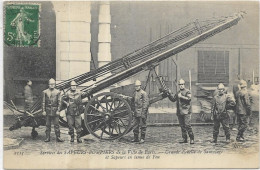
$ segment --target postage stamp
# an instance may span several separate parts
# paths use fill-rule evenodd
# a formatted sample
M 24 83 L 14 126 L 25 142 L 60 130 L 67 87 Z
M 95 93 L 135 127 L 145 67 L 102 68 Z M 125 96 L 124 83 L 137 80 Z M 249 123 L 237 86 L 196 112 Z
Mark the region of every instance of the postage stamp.
M 40 21 L 39 16 L 40 8 L 40 4 L 17 3 L 10 3 L 5 6 L 5 21 L 4 25 L 5 29 L 4 36 L 4 43 L 10 46 L 21 47 L 39 47 L 40 45 Z

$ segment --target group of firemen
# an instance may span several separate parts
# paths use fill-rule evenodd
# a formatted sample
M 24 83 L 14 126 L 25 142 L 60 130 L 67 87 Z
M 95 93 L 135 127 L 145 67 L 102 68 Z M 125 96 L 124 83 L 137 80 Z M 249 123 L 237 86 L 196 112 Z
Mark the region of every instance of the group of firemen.
M 213 115 L 214 126 L 213 133 L 213 138 L 212 143 L 217 143 L 217 139 L 219 132 L 220 125 L 221 123 L 225 133 L 226 139 L 226 140 L 229 144 L 230 141 L 230 128 L 229 126 L 230 118 L 227 112 L 227 110 L 234 108 L 233 109 L 237 117 L 238 127 L 238 131 L 236 139 L 236 141 L 241 142 L 245 141 L 244 137 L 244 133 L 247 128 L 249 118 L 252 114 L 250 101 L 249 96 L 249 94 L 247 90 L 247 82 L 244 80 L 240 80 L 239 84 L 234 87 L 238 87 L 238 88 L 234 93 L 234 97 L 226 93 L 224 85 L 220 83 L 217 88 L 217 92 L 213 99 L 213 105 L 211 111 Z
M 60 91 L 55 89 L 56 81 L 53 79 L 49 79 L 49 88 L 43 91 L 42 98 L 42 112 L 45 117 L 46 115 L 46 137 L 45 142 L 50 142 L 51 124 L 51 120 L 53 123 L 57 142 L 63 142 L 60 136 L 59 121 L 59 117 L 62 106 L 64 103 L 66 106 L 66 114 L 69 130 L 69 134 L 71 137 L 70 142 L 74 142 L 74 128 L 76 129 L 77 139 L 77 143 L 82 143 L 81 137 L 82 129 L 81 125 L 82 119 L 81 120 L 82 106 L 82 92 L 77 89 L 77 84 L 74 80 L 70 82 L 71 87 L 69 91 L 62 95 Z M 214 93 L 211 112 L 213 116 L 213 120 L 214 124 L 213 129 L 213 138 L 212 143 L 217 143 L 217 141 L 220 125 L 221 123 L 226 136 L 226 142 L 230 143 L 230 131 L 229 124 L 230 118 L 227 112 L 227 109 L 234 108 L 237 115 L 238 127 L 238 132 L 236 140 L 240 142 L 244 141 L 244 133 L 248 124 L 248 119 L 251 114 L 249 95 L 247 91 L 247 82 L 241 79 L 238 85 L 238 89 L 235 93 L 234 98 L 226 93 L 225 87 L 221 82 L 217 87 L 216 93 Z M 191 115 L 192 111 L 191 102 L 191 92 L 185 86 L 185 81 L 181 78 L 178 83 L 179 89 L 175 95 L 169 90 L 167 93 L 168 97 L 172 102 L 176 102 L 177 114 L 178 120 L 181 128 L 182 136 L 180 143 L 188 143 L 188 136 L 190 140 L 190 144 L 194 144 L 194 134 L 191 125 Z M 147 113 L 148 115 L 149 99 L 147 94 L 141 87 L 141 82 L 136 79 L 135 86 L 135 90 L 134 94 L 131 98 L 134 104 L 134 118 L 135 124 L 133 128 L 134 138 L 132 142 L 144 143 L 145 141 Z M 25 87 L 25 110 L 27 110 L 31 107 L 33 102 L 31 86 L 33 82 L 29 81 Z

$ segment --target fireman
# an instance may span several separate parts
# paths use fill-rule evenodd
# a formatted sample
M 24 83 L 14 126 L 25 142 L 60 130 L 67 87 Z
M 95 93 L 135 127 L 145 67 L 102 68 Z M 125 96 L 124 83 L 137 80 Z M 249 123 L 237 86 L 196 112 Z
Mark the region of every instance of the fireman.
M 51 121 L 53 121 L 55 133 L 56 135 L 56 141 L 59 142 L 63 142 L 63 141 L 60 137 L 59 120 L 60 108 L 61 104 L 60 100 L 61 101 L 60 91 L 54 88 L 56 83 L 54 79 L 50 79 L 49 82 L 49 88 L 43 91 L 42 107 L 43 115 L 47 116 L 46 117 L 46 138 L 45 142 L 49 142 L 50 141 L 51 125 Z
M 82 100 L 81 95 L 82 97 L 82 93 L 81 91 L 77 89 L 77 83 L 74 81 L 72 81 L 70 85 L 71 85 L 71 89 L 64 95 L 63 101 L 67 106 L 67 113 L 66 113 L 69 129 L 69 134 L 71 137 L 71 138 L 70 142 L 74 142 L 74 124 L 75 126 L 75 127 L 77 135 L 77 141 L 78 143 L 82 143 L 82 140 L 80 139 L 81 135 L 82 128 L 81 125 L 82 119 L 81 119 L 82 107 Z
M 181 143 L 188 143 L 187 134 L 188 133 L 190 140 L 190 144 L 194 144 L 194 136 L 193 131 L 191 125 L 191 115 L 192 111 L 191 106 L 191 94 L 190 90 L 186 89 L 185 86 L 185 81 L 182 79 L 180 79 L 179 82 L 179 86 L 180 90 L 178 91 L 176 95 L 173 96 L 170 92 L 170 95 L 168 96 L 171 101 L 174 102 L 176 101 L 177 109 L 177 115 L 181 129 L 182 133 L 182 136 L 183 140 L 179 142 Z
M 134 119 L 136 123 L 136 125 L 133 130 L 134 136 L 134 140 L 133 138 L 132 142 L 139 142 L 139 129 L 141 130 L 141 134 L 140 143 L 144 143 L 145 142 L 146 128 L 147 128 L 146 123 L 147 116 L 148 112 L 149 100 L 147 93 L 143 90 L 141 88 L 141 82 L 138 80 L 136 80 L 135 85 L 135 90 L 133 98 L 134 106 Z
M 218 134 L 219 134 L 220 123 L 221 123 L 225 132 L 226 138 L 226 142 L 229 143 L 230 143 L 230 131 L 229 124 L 230 118 L 227 112 L 227 110 L 231 107 L 235 106 L 235 100 L 229 95 L 225 93 L 225 87 L 221 82 L 217 87 L 217 94 L 214 96 L 213 101 L 211 112 L 213 115 L 213 120 L 214 124 L 213 131 L 213 140 L 210 142 L 215 143 L 217 143 Z
M 247 82 L 244 80 L 240 80 L 240 82 L 239 84 L 241 89 L 240 90 L 236 92 L 236 103 L 237 101 L 236 108 L 237 117 L 238 127 L 238 133 L 236 139 L 237 141 L 242 142 L 244 141 L 244 133 L 247 128 L 248 124 L 248 119 L 251 114 L 251 108 L 249 96 L 247 89 Z

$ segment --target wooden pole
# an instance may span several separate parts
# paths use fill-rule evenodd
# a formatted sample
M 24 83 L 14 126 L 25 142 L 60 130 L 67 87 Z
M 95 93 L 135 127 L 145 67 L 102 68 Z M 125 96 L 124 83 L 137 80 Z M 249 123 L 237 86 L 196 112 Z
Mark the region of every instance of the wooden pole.
M 252 79 L 253 84 L 255 84 L 254 79 L 254 69 L 253 71 L 252 77 L 253 81 Z
M 189 87 L 190 89 L 189 90 L 191 91 L 191 70 L 189 70 Z

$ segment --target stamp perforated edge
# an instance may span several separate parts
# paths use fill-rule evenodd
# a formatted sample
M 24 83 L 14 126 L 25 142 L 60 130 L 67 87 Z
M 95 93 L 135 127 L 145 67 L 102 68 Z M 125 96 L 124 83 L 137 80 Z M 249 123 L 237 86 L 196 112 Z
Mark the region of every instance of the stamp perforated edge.
M 3 20 L 3 31 L 4 29 L 3 36 L 3 41 L 5 41 L 5 27 L 6 17 L 5 19 L 6 15 L 6 5 L 14 4 L 29 5 L 38 5 L 39 7 L 38 20 L 39 24 L 38 28 L 39 27 L 38 29 L 39 33 L 39 37 L 41 36 L 41 19 L 40 21 L 41 17 L 40 19 L 41 7 L 41 3 L 28 2 L 16 1 L 6 1 L 2 4 L 4 4 L 3 7 L 3 15 L 4 13 Z M 37 48 L 41 47 L 41 42 L 40 37 L 38 41 L 37 42 L 37 46 L 36 48 L 39 47 Z M 33 46 L 29 46 L 25 47 L 23 46 L 19 46 L 24 48 L 35 47 Z M 2 43 L 6 46 L 7 46 L 5 42 Z

